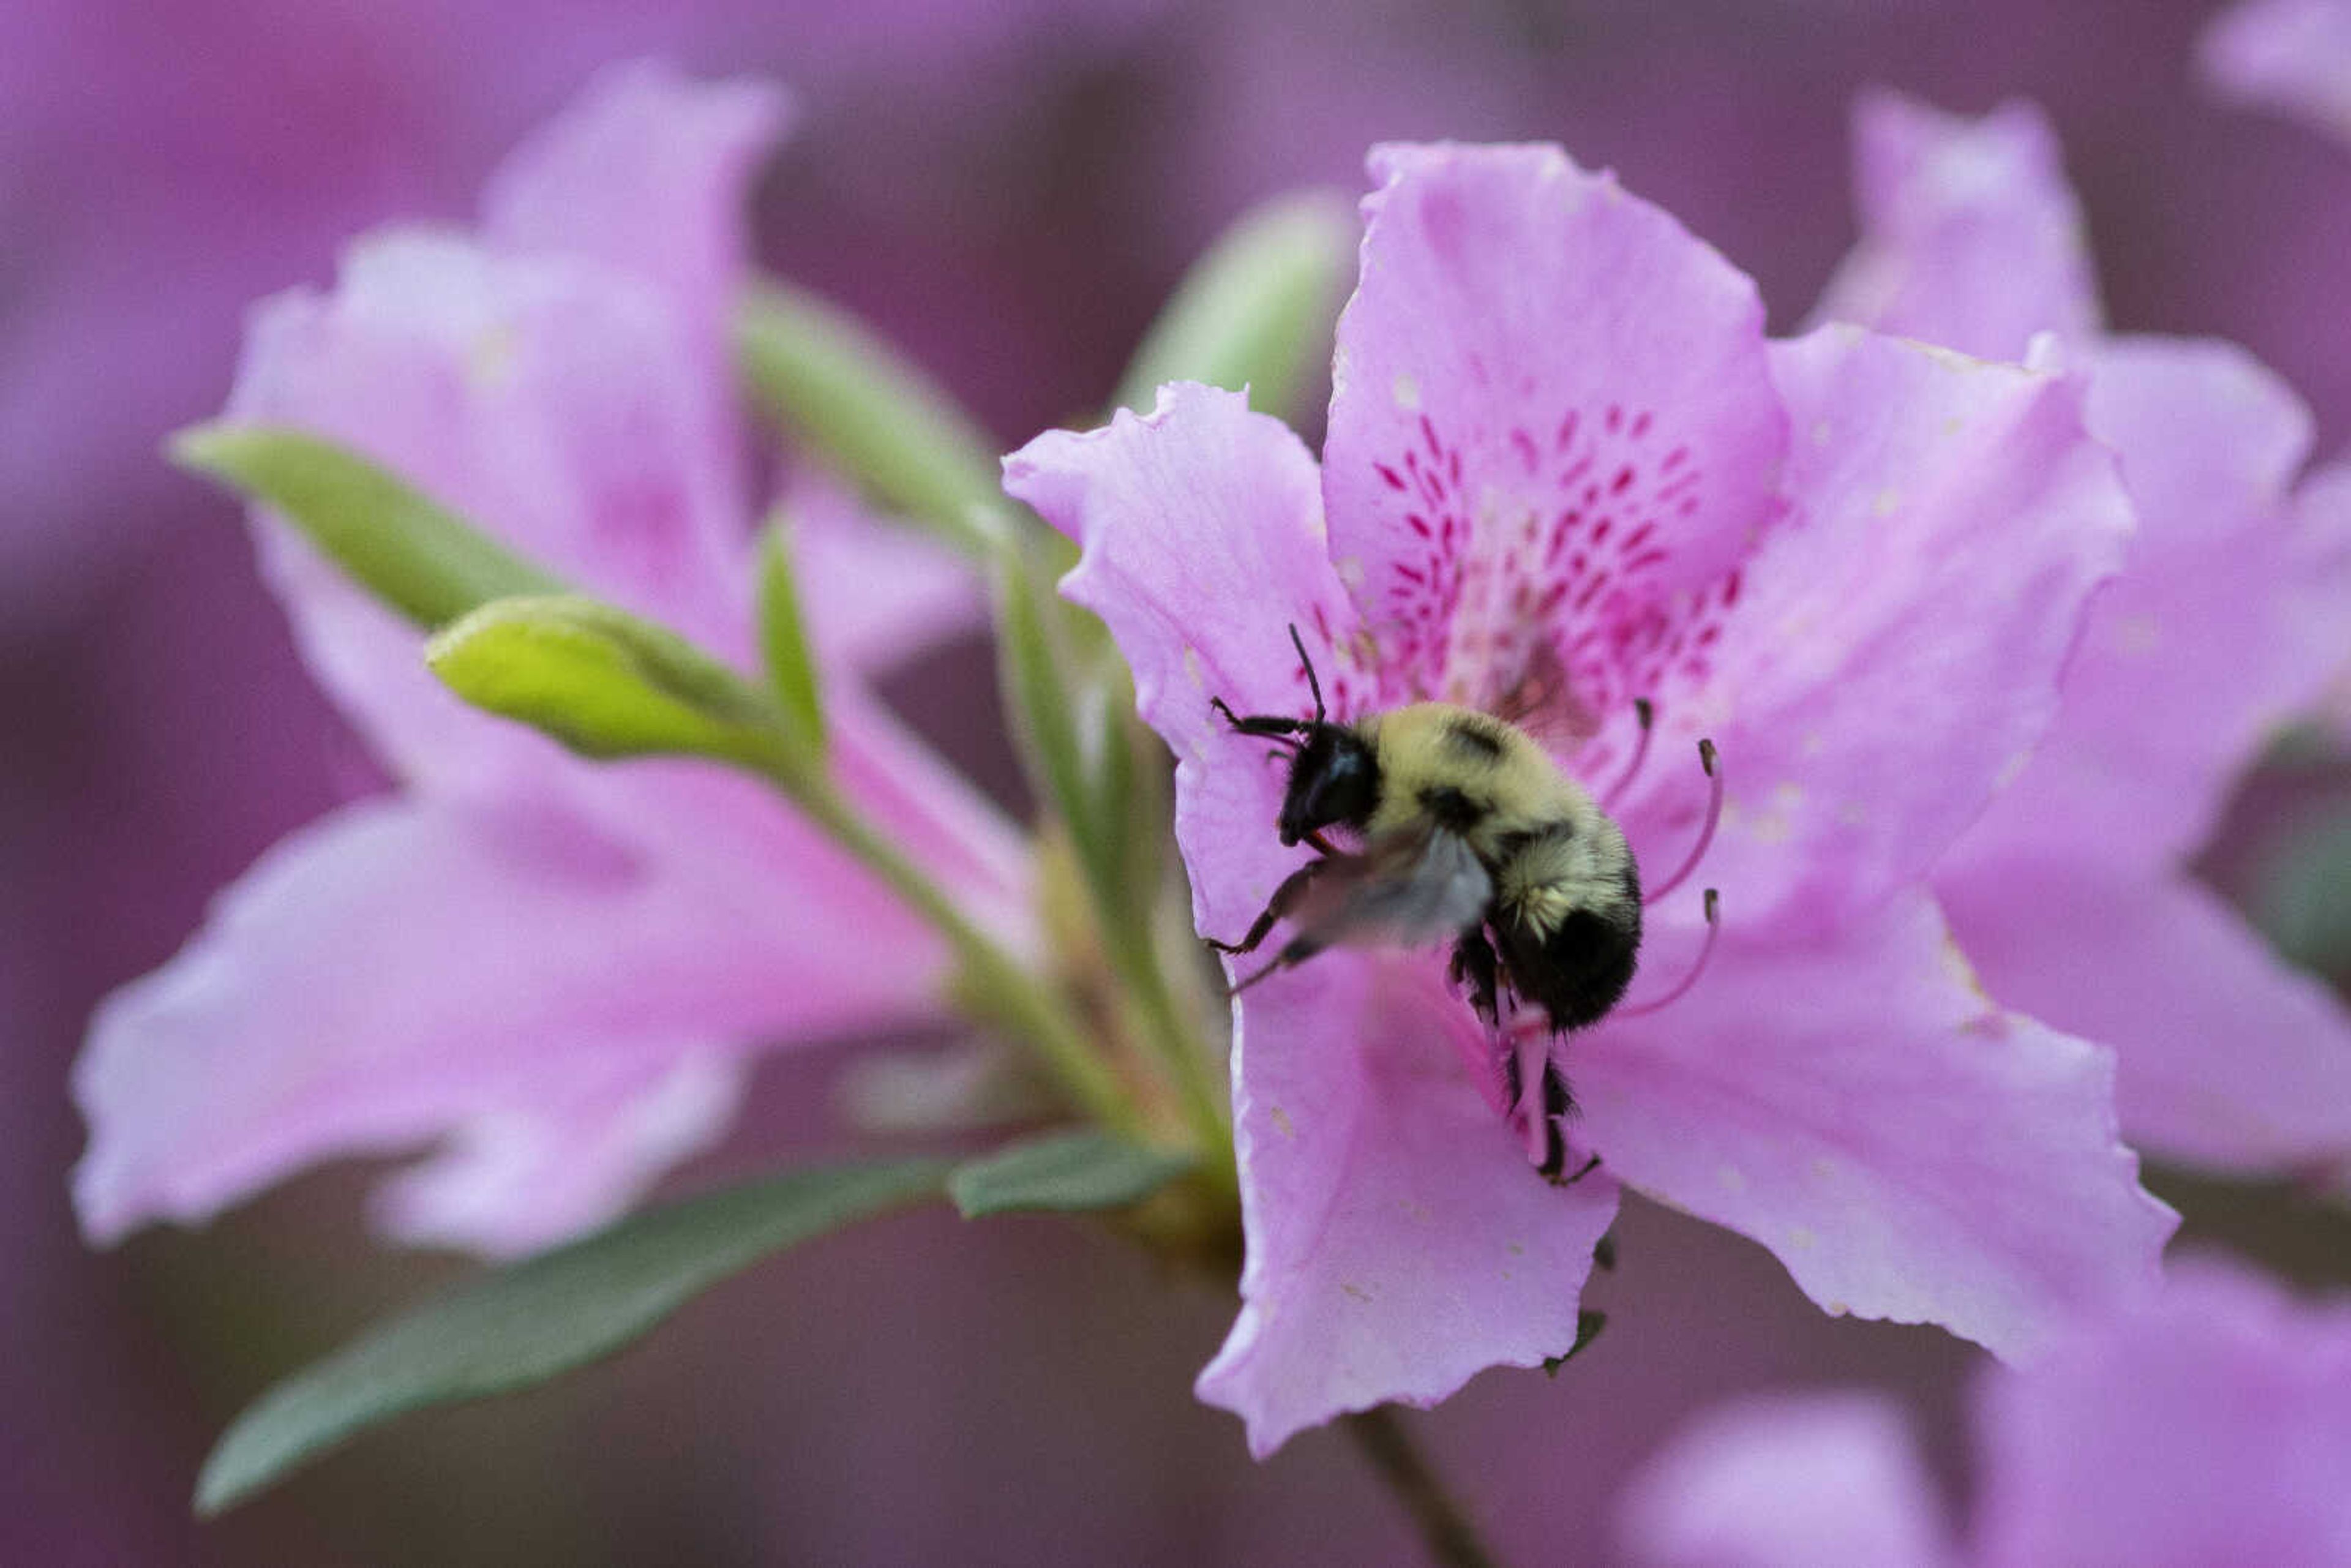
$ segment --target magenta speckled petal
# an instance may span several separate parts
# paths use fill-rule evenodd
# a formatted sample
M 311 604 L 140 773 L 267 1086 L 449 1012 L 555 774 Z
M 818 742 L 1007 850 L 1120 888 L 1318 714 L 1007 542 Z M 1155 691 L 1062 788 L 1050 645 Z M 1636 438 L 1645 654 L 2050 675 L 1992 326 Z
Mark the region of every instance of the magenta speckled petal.
M 2300 1170 L 2351 1182 L 2351 1019 L 2322 982 L 2291 969 L 2214 894 L 2185 878 L 2154 878 L 2079 855 L 2063 859 L 2014 858 L 1970 862 L 1966 875 L 1938 879 L 1955 934 L 1994 996 L 2055 1026 L 2112 1045 L 2119 1054 L 2117 1102 L 2126 1134 L 2142 1147 L 2168 1158 L 2249 1175 Z
M 1361 287 L 1343 321 L 1325 471 L 1285 430 L 1229 394 L 1171 386 L 1150 418 L 1041 437 L 1007 463 L 1008 486 L 1085 547 L 1067 592 L 1102 615 L 1135 672 L 1141 709 L 1178 756 L 1178 830 L 1204 933 L 1236 937 L 1303 853 L 1278 847 L 1284 754 L 1232 738 L 1207 704 L 1304 716 L 1308 697 L 1280 627 L 1297 622 L 1339 719 L 1428 695 L 1493 706 L 1531 692 L 1552 698 L 1537 725 L 1571 770 L 1598 785 L 1628 767 L 1637 697 L 1654 702 L 1659 734 L 1646 761 L 1612 798 L 1654 886 L 1693 843 L 1708 799 L 1693 743 L 1719 740 L 1729 810 L 1699 883 L 1656 905 L 1630 1006 L 1561 1047 L 1600 1173 L 1562 1191 L 1540 1181 L 1483 1077 L 1484 1033 L 1436 955 L 1333 950 L 1245 994 L 1234 1068 L 1248 1256 L 1242 1316 L 1198 1388 L 1244 1416 L 1259 1454 L 1301 1427 L 1381 1399 L 1438 1399 L 1482 1365 L 1536 1362 L 1567 1337 L 1590 1250 L 1621 1181 L 1763 1240 L 1832 1311 L 1939 1323 L 2011 1354 L 2026 1354 L 2061 1315 L 2143 1287 L 2176 1220 L 2136 1186 L 2136 1158 L 2117 1143 L 2107 1053 L 2000 1010 L 1981 997 L 1920 885 L 1928 868 L 2022 764 L 2049 722 L 2086 599 L 2117 567 L 2133 521 L 2109 453 L 2085 432 L 2081 378 L 1982 361 L 1843 326 L 1767 346 L 1748 282 L 1660 214 L 1544 149 L 1441 147 L 1379 153 Z M 1700 886 L 1722 889 L 1726 925 L 1712 966 L 1680 1001 L 1644 1013 L 1696 959 Z
M 2056 138 L 2038 108 L 2015 101 L 1978 120 L 1951 116 L 1898 94 L 1880 91 L 1862 94 L 1854 111 L 1855 179 L 1863 235 L 1815 308 L 1815 321 L 1844 320 L 1995 360 L 2022 361 L 2033 336 L 2043 330 L 2080 339 L 2098 330 L 2099 313 L 2082 213 L 2064 173 Z
M 1605 635 L 1613 622 L 1719 577 L 1773 516 L 1772 493 L 1788 437 L 1765 363 L 1762 308 L 1750 281 L 1659 209 L 1576 167 L 1556 148 L 1439 146 L 1375 149 L 1359 288 L 1340 321 L 1324 480 L 1333 557 L 1380 648 L 1384 701 L 1434 695 L 1488 706 L 1513 684 L 1536 642 L 1548 639 L 1564 657 L 1581 703 L 1604 716 L 1642 693 L 1618 691 Z
M 310 1163 L 338 1155 L 401 1150 L 498 1122 L 544 1126 L 601 1106 L 604 1118 L 652 1115 L 642 1103 L 686 1063 L 935 1014 L 945 956 L 888 896 L 853 874 L 746 781 L 707 775 L 670 803 L 691 810 L 704 850 L 651 859 L 542 800 L 528 810 L 480 811 L 421 800 L 359 804 L 282 842 L 220 901 L 205 928 L 167 966 L 116 993 L 99 1011 L 75 1082 L 93 1138 L 74 1182 L 88 1232 L 109 1241 L 148 1218 L 200 1219 Z M 455 1187 L 410 1193 L 399 1217 L 410 1229 L 504 1245 L 531 1244 L 609 1215 L 715 1122 L 674 1114 L 640 1132 L 564 1147 L 579 1162 L 543 1207 L 531 1183 L 504 1183 L 492 1204 L 478 1183 L 457 1212 Z
M 2120 1298 L 2151 1281 L 2176 1217 L 2137 1187 L 2136 1158 L 2116 1138 L 2111 1053 L 1992 1007 L 1977 988 L 1931 904 L 1914 894 L 1821 942 L 1788 949 L 1757 936 L 1725 935 L 1699 983 L 1679 1002 L 1651 1018 L 1605 1022 L 1569 1048 L 1567 1068 L 1585 1109 L 1586 1134 L 1619 1181 L 1753 1238 L 1773 1250 L 1805 1291 L 1832 1312 L 1939 1324 L 2004 1356 L 2028 1355 L 2059 1316 Z
M 1253 988 L 1239 1004 L 1234 1061 L 1237 1130 L 1248 1240 L 1241 1316 L 1197 1385 L 1201 1398 L 1243 1416 L 1253 1454 L 1265 1457 L 1298 1430 L 1384 1401 L 1433 1405 L 1489 1365 L 1533 1366 L 1573 1344 L 1581 1288 L 1617 1205 L 1615 1185 L 1598 1173 L 1563 1189 L 1541 1180 L 1463 1067 L 1459 1033 L 1476 1027 L 1427 961 L 1339 952 Z
M 2107 453 L 2083 432 L 2080 387 L 2067 379 L 1970 360 L 1843 326 L 1773 347 L 1774 366 L 1798 435 L 1787 477 L 1792 511 L 1743 570 L 1687 615 L 1671 637 L 1679 650 L 1658 690 L 1660 758 L 1681 758 L 1696 735 L 1711 735 L 1720 748 L 1727 796 L 1723 825 L 1702 874 L 1723 890 L 1727 921 L 1785 939 L 1799 929 L 1823 931 L 1921 875 L 2023 764 L 2057 710 L 2059 674 L 2090 591 L 2118 568 L 2132 517 Z M 1704 798 L 1693 767 L 1678 774 L 1653 760 L 1622 817 L 1638 852 L 1677 852 Z
M 1360 681 L 1348 660 L 1354 612 L 1328 557 L 1313 457 L 1280 420 L 1249 412 L 1240 394 L 1182 383 L 1161 389 L 1156 411 L 1145 419 L 1122 412 L 1108 427 L 1083 434 L 1048 433 L 1006 460 L 1006 487 L 1083 546 L 1082 559 L 1062 588 L 1108 623 L 1135 678 L 1138 710 L 1176 756 L 1176 831 L 1193 882 L 1196 921 L 1203 932 L 1237 938 L 1307 852 L 1281 849 L 1274 833 L 1284 774 L 1267 758 L 1268 743 L 1235 737 L 1209 706 L 1219 696 L 1241 715 L 1267 712 L 1309 716 L 1313 710 L 1285 627 L 1299 626 L 1333 711 L 1342 717 L 1361 710 Z
M 1839 1393 L 1756 1396 L 1710 1412 L 1672 1439 L 1630 1484 L 1620 1506 L 1619 1534 L 1635 1561 L 1649 1568 L 1937 1568 L 1959 1561 L 1935 1484 L 1898 1408 L 1874 1393 Z
M 2273 1284 L 2234 1265 L 2192 1259 L 2174 1268 L 2169 1287 L 2148 1310 L 2114 1324 L 2085 1326 L 2029 1375 L 1994 1375 L 1979 1391 L 1976 1558 L 1990 1568 L 2042 1563 L 2129 1563 L 2135 1568 L 2199 1568 L 2217 1563 L 2319 1565 L 2351 1562 L 2351 1302 L 2293 1303 Z

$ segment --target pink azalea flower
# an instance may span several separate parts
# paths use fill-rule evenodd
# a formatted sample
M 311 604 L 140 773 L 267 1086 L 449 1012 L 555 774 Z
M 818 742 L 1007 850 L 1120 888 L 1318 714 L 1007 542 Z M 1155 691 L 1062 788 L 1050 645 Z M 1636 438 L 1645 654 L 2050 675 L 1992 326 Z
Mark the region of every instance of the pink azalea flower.
M 1588 735 L 1561 765 L 1608 798 L 1655 889 L 1698 836 L 1708 797 L 1694 742 L 1719 745 L 1727 800 L 1701 880 L 1721 889 L 1725 921 L 1710 963 L 1681 1000 L 1643 1012 L 1695 963 L 1705 930 L 1696 885 L 1656 903 L 1628 1005 L 1558 1048 L 1582 1112 L 1571 1135 L 1604 1163 L 1565 1187 L 1529 1168 L 1486 1036 L 1434 953 L 1337 948 L 1243 993 L 1236 1009 L 1235 1103 L 1248 1246 L 1241 1316 L 1198 1391 L 1243 1416 L 1260 1455 L 1302 1427 L 1387 1399 L 1432 1404 L 1489 1364 L 1532 1365 L 1570 1347 L 1582 1285 L 1623 1183 L 1761 1240 L 1830 1311 L 1942 1324 L 2007 1354 L 2029 1353 L 2066 1304 L 2131 1288 L 2150 1275 L 2172 1217 L 2141 1191 L 2115 1134 L 2107 1054 L 1988 1003 L 1959 959 L 1920 880 L 2043 729 L 2085 595 L 2117 562 L 2130 515 L 2067 376 L 1977 362 L 1846 327 L 1769 343 L 1753 286 L 1667 216 L 1548 149 L 1434 147 L 1377 151 L 1360 287 L 1342 322 L 1325 460 L 1234 395 L 1176 384 L 1151 416 L 1041 437 L 1007 461 L 1008 486 L 1085 547 L 1065 591 L 1105 618 L 1134 670 L 1140 710 L 1176 753 L 1177 824 L 1202 934 L 1236 939 L 1303 857 L 1276 839 L 1283 777 L 1210 710 L 1304 716 L 1311 707 L 1285 627 L 1298 627 L 1337 720 L 1430 696 L 1487 707 L 1552 661 Z M 1635 698 L 1655 704 L 1655 742 L 1639 760 Z
M 2193 1568 L 2232 1563 L 2306 1568 L 2351 1561 L 2351 1303 L 2298 1304 L 2240 1269 L 2199 1260 L 2179 1269 L 2159 1298 L 2116 1320 L 2071 1326 L 2030 1373 L 1988 1369 L 1975 1393 L 1975 1498 L 1969 1528 L 1956 1533 L 1897 1411 L 1879 1397 L 1857 1393 L 1761 1397 L 1719 1411 L 1675 1440 L 1635 1482 L 1625 1500 L 1621 1531 L 1637 1559 L 1662 1568 L 1991 1568 L 2055 1563 L 2129 1563 L 2137 1568 Z
M 2241 0 L 2210 23 L 2199 44 L 2199 67 L 2207 82 L 2225 98 L 2273 110 L 2351 143 L 2351 5 L 2343 0 Z
M 2065 684 L 2062 719 L 2026 771 L 1937 870 L 1934 881 L 1961 945 L 1995 996 L 2060 1027 L 2114 1045 L 2123 1055 L 2117 1097 L 2127 1135 L 2166 1156 L 2240 1172 L 2344 1168 L 2351 1149 L 2351 1019 L 2323 984 L 2287 967 L 2210 892 L 2183 872 L 2265 736 L 2319 702 L 2346 661 L 2344 629 L 2351 612 L 2351 466 L 2294 486 L 2311 443 L 2311 417 L 2291 390 L 2242 350 L 2218 341 L 2104 334 L 2078 207 L 2062 178 L 2054 140 L 2036 110 L 2019 103 L 1971 122 L 1885 94 L 1864 99 L 1855 117 L 1864 236 L 1819 312 L 1996 358 L 2022 358 L 2033 333 L 2050 329 L 2088 382 L 2088 428 L 2114 450 L 2141 521 L 2126 570 L 2094 603 Z
M 219 902 L 208 925 L 170 965 L 116 993 L 99 1013 L 76 1084 L 92 1134 L 74 1190 L 86 1229 L 107 1240 L 150 1218 L 199 1219 L 314 1160 L 441 1145 L 383 1194 L 392 1230 L 500 1252 L 529 1249 L 606 1219 L 726 1125 L 754 1050 L 941 1018 L 945 953 L 893 898 L 756 781 L 689 761 L 589 766 L 537 734 L 465 708 L 423 669 L 421 634 L 343 579 L 287 527 L 256 517 L 261 553 L 313 671 L 403 784 L 399 793 L 353 805 L 282 842 Z M 694 86 L 660 68 L 612 72 L 512 159 L 492 185 L 480 235 L 386 232 L 353 248 L 334 293 L 282 295 L 258 310 L 231 407 L 235 417 L 305 426 L 361 450 L 579 585 L 658 619 L 750 667 L 753 522 L 722 337 L 739 279 L 742 187 L 784 118 L 781 97 L 759 85 Z M 1010 944 L 1025 942 L 1024 864 L 1015 834 L 846 677 L 831 681 L 834 758 L 845 786 Z M 934 561 L 881 577 L 841 535 L 873 528 L 820 493 L 799 508 L 813 636 L 828 667 L 904 651 L 909 637 L 964 612 Z M 893 605 L 914 614 L 894 636 L 876 631 Z

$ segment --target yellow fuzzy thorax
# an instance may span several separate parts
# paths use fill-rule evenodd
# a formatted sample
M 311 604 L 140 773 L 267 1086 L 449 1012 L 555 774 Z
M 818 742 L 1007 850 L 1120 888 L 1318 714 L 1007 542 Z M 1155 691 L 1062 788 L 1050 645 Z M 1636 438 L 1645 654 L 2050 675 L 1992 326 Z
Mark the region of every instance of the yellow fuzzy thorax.
M 1497 904 L 1514 906 L 1536 927 L 1548 930 L 1573 908 L 1604 906 L 1630 856 L 1621 831 L 1531 736 L 1501 719 L 1457 705 L 1430 702 L 1369 716 L 1354 724 L 1355 731 L 1374 750 L 1381 773 L 1381 803 L 1364 828 L 1371 839 L 1412 828 L 1424 815 L 1426 797 L 1433 791 L 1456 790 L 1471 803 L 1478 818 L 1463 835 L 1495 877 Z M 1526 846 L 1526 838 L 1559 822 L 1573 825 L 1574 832 Z

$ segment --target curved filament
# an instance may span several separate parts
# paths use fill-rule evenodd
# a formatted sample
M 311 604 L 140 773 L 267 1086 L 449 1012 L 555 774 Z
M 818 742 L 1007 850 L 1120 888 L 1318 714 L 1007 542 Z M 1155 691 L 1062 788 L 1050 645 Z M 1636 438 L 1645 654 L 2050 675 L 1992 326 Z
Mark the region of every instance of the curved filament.
M 1663 883 L 1645 892 L 1643 904 L 1654 904 L 1668 895 L 1687 881 L 1705 857 L 1719 824 L 1723 804 L 1724 793 L 1717 750 L 1710 739 L 1701 739 L 1698 743 L 1701 764 L 1710 782 L 1708 807 L 1699 837 L 1681 864 Z
M 1687 974 L 1663 995 L 1630 1007 L 1620 1006 L 1609 1016 L 1618 1019 L 1643 1016 L 1659 1011 L 1677 1001 L 1690 990 L 1706 967 L 1719 930 L 1719 892 L 1708 887 L 1704 894 L 1704 909 L 1707 929 L 1700 952 Z
M 1604 810 L 1612 810 L 1638 775 L 1645 762 L 1654 727 L 1654 706 L 1646 698 L 1635 700 L 1638 729 L 1635 747 L 1627 764 L 1612 785 L 1601 795 L 1600 803 Z

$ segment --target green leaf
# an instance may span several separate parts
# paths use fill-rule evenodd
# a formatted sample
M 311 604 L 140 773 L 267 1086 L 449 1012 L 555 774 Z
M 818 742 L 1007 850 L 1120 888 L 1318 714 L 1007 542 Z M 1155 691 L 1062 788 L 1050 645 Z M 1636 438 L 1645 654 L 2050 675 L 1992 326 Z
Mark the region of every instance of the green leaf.
M 435 634 L 425 648 L 426 664 L 458 695 L 475 706 L 531 725 L 589 758 L 610 758 L 674 753 L 754 763 L 794 760 L 775 706 L 739 677 L 672 632 L 609 605 L 571 595 L 496 600 Z
M 175 435 L 170 447 L 175 460 L 277 510 L 348 574 L 408 619 L 428 628 L 440 626 L 496 598 L 560 591 L 564 585 L 380 466 L 327 440 L 296 430 L 267 425 L 216 423 L 193 427 Z
M 2291 963 L 2325 977 L 2351 965 L 2351 810 L 2342 810 L 2296 825 L 2296 831 L 2264 847 L 2256 862 L 2257 876 L 2250 904 L 2256 925 Z
M 1290 413 L 1312 367 L 1328 360 L 1335 321 L 1352 268 L 1357 229 L 1351 203 L 1335 193 L 1313 191 L 1278 198 L 1246 214 L 1196 261 L 1140 345 L 1117 392 L 1117 405 L 1145 413 L 1153 409 L 1157 387 L 1168 381 L 1188 380 L 1233 390 L 1248 387 L 1253 408 L 1280 414 Z
M 195 1507 L 208 1516 L 232 1506 L 352 1436 L 412 1410 L 527 1387 L 612 1353 L 645 1333 L 689 1299 L 755 1262 L 813 1237 L 938 1194 L 946 1163 L 925 1160 L 805 1170 L 640 1214 L 589 1238 L 477 1279 L 372 1332 L 346 1349 L 277 1385 L 236 1419 L 212 1453 L 199 1479 Z
M 1195 1156 L 1145 1147 L 1093 1128 L 1047 1134 L 1011 1145 L 957 1167 L 947 1180 L 948 1194 L 965 1218 L 973 1218 L 1005 1212 L 1090 1210 L 1127 1206 L 1146 1197 L 1196 1165 Z
M 1015 548 L 1002 553 L 997 573 L 996 618 L 1005 702 L 1018 744 L 1042 794 L 1067 825 L 1090 885 L 1097 894 L 1120 858 L 1113 835 L 1121 824 L 1103 820 L 1089 759 L 1082 750 L 1078 727 L 1076 674 L 1064 640 L 1057 635 L 1066 614 L 1060 601 L 1046 591 L 1028 550 Z
M 928 526 L 969 555 L 985 556 L 1007 532 L 1008 505 L 1001 491 L 997 443 L 932 380 L 850 314 L 813 296 L 778 284 L 752 292 L 737 319 L 738 353 L 753 391 L 773 417 L 888 507 Z
M 772 690 L 791 729 L 794 741 L 811 753 L 821 750 L 824 730 L 819 674 L 808 640 L 792 560 L 788 519 L 779 513 L 770 519 L 759 549 L 758 622 L 765 664 Z

